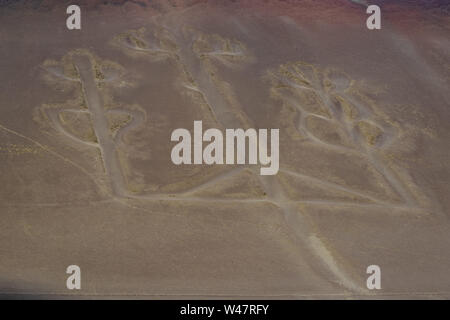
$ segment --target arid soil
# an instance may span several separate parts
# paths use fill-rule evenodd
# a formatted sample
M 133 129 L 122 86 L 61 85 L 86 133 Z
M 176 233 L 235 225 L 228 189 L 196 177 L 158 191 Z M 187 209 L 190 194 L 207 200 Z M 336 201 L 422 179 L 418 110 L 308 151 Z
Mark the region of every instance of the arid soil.
M 246 298 L 450 298 L 450 201 L 449 194 L 450 160 L 450 72 L 449 7 L 442 1 L 427 2 L 373 1 L 382 7 L 382 30 L 367 30 L 364 1 L 143 1 L 82 1 L 82 30 L 67 30 L 65 1 L 0 1 L 0 297 L 79 297 L 200 298 L 223 297 Z M 280 128 L 280 170 L 276 176 L 261 176 L 257 165 L 174 165 L 171 160 L 171 132 L 178 127 L 192 130 L 194 120 L 202 120 L 205 128 Z M 66 289 L 66 267 L 75 263 L 82 269 L 82 290 Z M 366 269 L 370 265 L 381 266 L 381 290 L 366 289 Z

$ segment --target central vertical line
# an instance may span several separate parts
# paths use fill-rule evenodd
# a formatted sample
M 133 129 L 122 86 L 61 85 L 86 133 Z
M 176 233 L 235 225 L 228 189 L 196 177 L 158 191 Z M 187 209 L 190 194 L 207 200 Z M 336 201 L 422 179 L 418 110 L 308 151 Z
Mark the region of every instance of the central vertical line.
M 108 121 L 106 117 L 102 99 L 98 91 L 93 72 L 93 66 L 88 56 L 76 56 L 74 59 L 75 65 L 79 73 L 82 85 L 82 89 L 88 108 L 91 113 L 94 131 L 97 138 L 104 167 L 110 182 L 113 194 L 119 196 L 124 196 L 124 180 L 115 145 L 109 129 Z

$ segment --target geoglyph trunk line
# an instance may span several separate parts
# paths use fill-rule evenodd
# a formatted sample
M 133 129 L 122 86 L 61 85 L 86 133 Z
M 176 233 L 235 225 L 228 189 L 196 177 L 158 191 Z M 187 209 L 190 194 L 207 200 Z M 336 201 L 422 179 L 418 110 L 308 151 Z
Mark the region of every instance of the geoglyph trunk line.
M 83 94 L 85 98 L 87 106 L 91 114 L 93 124 L 93 128 L 98 142 L 98 148 L 100 149 L 102 161 L 111 186 L 112 191 L 114 195 L 120 196 L 124 196 L 124 181 L 122 172 L 114 142 L 109 130 L 108 121 L 106 117 L 102 99 L 99 93 L 93 73 L 93 68 L 90 59 L 85 56 L 78 56 L 74 58 L 75 66 L 79 73 Z

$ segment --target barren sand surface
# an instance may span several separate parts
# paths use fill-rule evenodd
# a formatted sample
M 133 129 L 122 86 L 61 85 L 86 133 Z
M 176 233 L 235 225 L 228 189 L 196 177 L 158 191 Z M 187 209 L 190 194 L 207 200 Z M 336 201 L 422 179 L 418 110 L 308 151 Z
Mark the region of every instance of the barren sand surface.
M 450 126 L 450 31 L 449 8 L 444 1 L 421 2 L 376 1 L 383 9 L 383 29 L 368 31 L 364 1 L 327 0 L 323 1 L 82 1 L 82 30 L 67 30 L 65 1 L 0 1 L 0 297 L 171 298 L 278 298 L 307 299 L 450 298 Z M 261 176 L 257 165 L 174 165 L 171 160 L 171 132 L 180 127 L 192 131 L 195 120 L 202 120 L 204 128 L 280 128 L 280 169 L 275 176 Z M 70 265 L 79 265 L 82 271 L 82 290 L 66 289 L 66 269 Z M 366 267 L 377 264 L 382 270 L 382 290 L 368 290 Z

